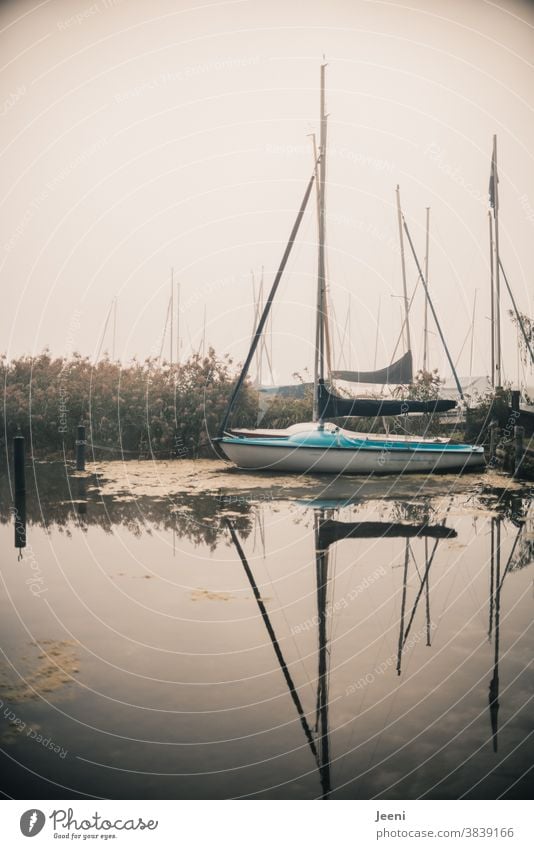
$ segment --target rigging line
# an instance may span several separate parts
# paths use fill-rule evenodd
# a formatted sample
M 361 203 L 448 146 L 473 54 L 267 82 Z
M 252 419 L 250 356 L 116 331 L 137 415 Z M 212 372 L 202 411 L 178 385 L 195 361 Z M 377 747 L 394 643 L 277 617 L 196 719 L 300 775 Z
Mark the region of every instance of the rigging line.
M 404 216 L 403 216 L 400 197 L 400 185 L 396 186 L 396 198 L 397 212 L 401 258 L 402 273 L 403 293 L 405 312 L 406 350 L 411 350 L 409 315 L 409 311 L 406 274 L 403 229 Z
M 472 327 L 470 326 L 467 331 L 466 335 L 463 341 L 459 352 L 455 362 L 455 366 L 457 367 L 465 346 L 469 337 L 472 332 Z
M 370 755 L 367 767 L 369 770 L 374 760 L 385 729 L 389 724 L 389 719 L 393 710 L 401 686 L 401 682 L 399 682 L 392 695 L 390 702 L 386 720 L 383 724 L 383 728 L 377 736 L 373 750 Z M 452 497 L 451 495 L 446 513 L 448 515 L 452 502 Z M 440 540 L 435 540 L 434 549 L 436 548 Z M 428 619 L 427 621 L 427 636 L 428 634 Z M 442 521 L 444 525 L 446 520 Z M 427 575 L 427 580 L 425 583 L 429 580 Z M 392 612 L 394 612 L 394 608 L 392 608 Z M 427 541 L 425 537 L 425 543 Z
M 387 627 L 382 628 L 382 635 L 380 640 L 377 645 L 377 649 L 374 657 L 372 669 L 376 669 L 378 661 L 386 636 L 392 628 L 395 616 L 395 610 L 394 605 L 391 605 L 391 610 Z M 362 699 L 358 706 L 357 717 L 361 714 L 366 702 L 367 693 L 371 687 L 364 688 Z M 347 747 L 347 751 L 351 750 L 357 724 L 353 723 Z M 375 756 L 380 734 L 374 749 L 371 753 L 368 763 L 369 768 Z M 393 707 L 393 700 L 388 711 L 388 718 Z
M 385 729 L 389 726 L 389 719 L 393 710 L 401 685 L 400 681 L 392 695 L 386 719 L 382 724 L 382 729 L 376 736 L 374 749 L 369 758 L 367 770 L 369 770 L 374 760 L 379 745 Z M 445 515 L 446 517 L 448 515 L 452 504 L 452 494 L 449 499 L 449 503 Z M 436 626 L 433 633 L 437 633 L 438 624 Z M 350 752 L 350 746 L 346 748 Z M 443 616 L 441 614 L 439 622 Z M 445 524 L 445 518 L 442 523 Z M 450 589 L 447 598 L 450 594 Z
M 117 320 L 117 296 L 115 296 L 114 301 L 113 322 L 112 345 L 112 361 L 115 361 L 116 340 Z
M 294 648 L 300 662 L 306 681 L 310 688 L 313 695 L 314 691 L 314 687 L 299 649 L 298 643 L 290 625 L 286 612 L 285 607 L 282 603 L 275 584 L 270 574 L 267 563 L 265 561 L 264 567 L 271 585 L 272 592 L 277 602 L 279 610 L 282 614 L 292 640 Z M 263 545 L 263 558 L 266 561 L 265 553 L 265 544 L 263 522 L 258 522 L 261 538 Z
M 256 297 L 255 278 L 253 269 L 251 269 L 251 274 L 253 301 L 253 315 L 252 330 L 251 335 L 253 338 L 257 325 L 258 321 L 259 307 L 259 301 Z
M 331 552 L 332 561 L 331 559 L 333 577 L 332 594 L 332 606 L 334 602 L 336 581 L 338 584 L 341 578 L 337 581 L 337 554 L 336 550 L 337 546 L 334 546 Z M 354 562 L 351 562 L 350 566 L 341 573 L 348 573 L 347 587 L 343 597 L 349 597 L 349 596 L 356 571 Z M 334 622 L 334 617 L 331 618 L 333 619 L 330 637 L 330 643 L 333 645 L 337 639 L 340 626 L 340 616 Z
M 350 308 L 346 315 L 344 327 L 343 332 L 340 343 L 340 355 L 339 362 L 340 368 L 343 364 L 348 370 L 349 366 L 349 363 L 346 358 L 345 353 L 345 341 L 347 337 L 350 315 Z M 349 347 L 350 345 L 350 336 L 349 338 Z
M 407 638 L 413 622 L 419 601 L 423 592 L 437 548 L 440 540 L 436 540 L 433 547 L 430 557 L 426 565 L 425 572 L 413 606 L 411 615 L 404 635 L 403 648 L 406 643 Z
M 261 343 L 266 354 L 271 378 L 271 384 L 274 385 L 275 381 L 272 365 L 273 357 L 273 333 L 274 311 L 274 307 L 273 310 L 270 314 L 268 322 L 263 335 Z M 263 304 L 264 292 L 264 267 L 262 264 L 260 281 L 261 299 Z
M 389 705 L 385 721 L 382 724 L 382 730 L 377 734 L 374 745 L 369 757 L 367 764 L 367 770 L 369 770 L 375 759 L 384 731 L 389 725 L 390 718 L 396 703 L 402 682 L 398 681 L 397 686 L 392 693 L 389 701 Z M 395 606 L 392 604 L 391 622 L 395 614 Z M 351 738 L 350 743 L 352 744 L 353 735 L 351 733 Z M 350 752 L 350 745 L 348 749 Z
M 408 539 L 406 539 L 403 575 L 403 585 L 401 601 L 401 606 L 399 628 L 399 633 L 397 653 L 397 663 L 396 667 L 397 675 L 401 675 L 401 667 L 402 655 L 404 644 L 403 640 L 404 628 L 404 622 L 407 591 L 407 582 L 409 562 L 409 552 Z
M 172 368 L 173 362 L 173 348 L 174 326 L 174 269 L 172 266 L 171 271 L 171 277 L 170 310 L 170 339 L 169 358 L 169 362 Z
M 265 560 L 266 556 L 266 547 L 265 532 L 265 528 L 264 521 L 262 516 L 259 523 L 260 535 L 262 550 L 263 559 Z
M 443 616 L 443 611 L 447 603 L 451 592 L 457 579 L 458 571 L 456 570 L 453 574 L 453 580 L 451 585 L 448 591 L 441 613 L 439 616 L 434 629 L 434 637 L 436 636 L 442 620 Z M 452 506 L 453 500 L 453 495 L 449 495 L 449 501 L 442 524 L 446 524 L 446 520 Z
M 323 305 L 324 317 L 324 325 L 326 352 L 327 367 L 329 376 L 332 370 L 333 350 L 334 352 L 333 340 L 331 335 L 330 320 L 330 312 L 331 310 L 335 325 L 337 328 L 337 322 L 335 314 L 333 301 L 330 295 L 330 287 L 327 282 L 330 278 L 329 263 L 328 256 L 325 256 L 325 270 L 324 293 L 324 301 Z
M 332 336 L 332 346 L 331 359 L 339 364 L 339 365 L 334 368 L 339 368 L 343 362 L 348 369 L 347 357 L 345 351 L 345 344 L 347 339 L 350 347 L 350 336 L 348 327 L 349 325 L 350 314 L 346 313 L 344 325 L 342 330 L 337 318 L 337 314 L 333 300 L 331 299 L 330 309 L 336 334 L 333 333 Z M 336 358 L 334 342 L 337 333 L 337 340 L 339 347 L 339 353 Z
M 242 387 L 255 353 L 269 315 L 274 298 L 287 263 L 303 217 L 315 179 L 315 169 L 309 181 L 287 244 L 279 267 L 254 337 L 252 344 L 233 391 L 219 429 L 219 438 L 223 437 L 225 431 L 239 393 Z
M 375 344 L 373 370 L 376 370 L 377 364 L 377 359 L 379 339 L 380 320 L 381 306 L 381 295 L 379 294 L 378 308 L 377 315 L 377 322 Z
M 517 544 L 525 526 L 524 523 L 518 530 L 504 571 L 499 585 L 497 589 L 500 591 L 505 577 L 512 564 L 512 560 Z
M 113 307 L 114 301 L 112 301 L 108 310 L 99 344 L 97 354 L 94 362 L 97 363 L 100 355 L 106 332 Z
M 401 329 L 397 339 L 393 353 L 391 358 L 390 365 L 392 364 L 395 358 L 400 344 L 404 335 L 405 324 L 406 322 L 406 318 L 404 318 L 401 325 Z M 414 299 L 419 287 L 420 282 L 419 278 L 417 278 L 408 306 L 408 314 L 412 307 Z
M 277 658 L 293 701 L 299 715 L 300 721 L 311 751 L 318 766 L 319 764 L 319 757 L 314 738 L 307 721 L 301 701 L 286 663 L 265 606 L 244 552 L 242 548 L 233 524 L 226 516 L 223 521 L 230 533 L 233 542 L 250 584 L 264 623 L 270 638 Z
M 169 299 L 166 317 L 161 343 L 159 354 L 157 360 L 160 361 L 161 359 L 165 342 L 167 330 L 167 326 L 168 326 L 171 303 L 170 299 Z
M 271 379 L 271 385 L 275 386 L 274 375 L 272 365 L 271 355 L 264 341 L 263 344 L 263 351 L 265 354 L 270 375 Z
M 403 216 L 403 224 L 419 275 L 424 287 L 429 306 L 433 316 L 440 338 L 445 350 L 461 400 L 464 401 L 464 394 L 453 362 L 440 325 L 434 305 L 429 293 L 427 282 L 425 281 L 409 231 L 405 218 Z
M 327 587 L 327 595 L 330 591 L 330 600 L 328 603 L 332 612 L 335 600 L 337 569 L 337 546 L 334 546 L 333 551 L 330 551 L 329 565 L 332 576 Z M 329 635 L 327 635 L 327 642 L 333 647 L 334 641 L 334 635 L 337 631 L 336 625 L 339 626 L 339 616 L 336 623 L 333 612 L 330 615 L 330 622 Z M 330 662 L 327 672 L 327 685 L 330 686 L 331 668 Z M 330 519 L 334 514 L 334 510 L 328 516 Z M 328 653 L 331 658 L 331 649 L 328 649 Z
M 427 646 L 431 647 L 431 626 L 430 603 L 430 584 L 429 580 L 430 576 L 428 575 L 426 580 L 425 599 L 426 628 Z M 424 543 L 425 559 L 425 564 L 428 560 L 428 541 L 425 537 Z
M 417 574 L 418 577 L 421 583 L 422 579 L 421 574 L 419 570 L 419 566 L 412 547 L 410 543 L 409 544 L 410 548 L 411 558 L 413 561 Z
M 332 299 L 330 299 L 330 303 L 325 313 L 326 322 L 324 326 L 328 328 L 327 335 L 327 358 L 329 373 L 332 371 L 332 362 L 335 358 L 334 339 L 337 333 L 337 339 L 340 346 L 340 354 L 338 359 L 344 356 L 342 348 L 343 341 L 338 321 L 334 303 Z M 331 322 L 336 332 L 330 333 L 330 324 L 329 317 L 330 315 L 332 320 Z
M 507 289 L 511 299 L 514 310 L 524 338 L 525 344 L 530 354 L 532 364 L 534 364 L 534 354 L 524 327 L 520 312 L 518 310 L 514 297 L 501 261 L 499 258 L 499 266 L 504 278 Z
M 256 292 L 254 272 L 251 268 L 252 291 L 253 299 L 253 318 L 251 336 L 251 340 L 253 337 L 258 323 L 259 305 L 259 299 L 256 298 Z M 255 358 L 256 378 L 258 385 L 261 385 L 261 381 L 258 355 L 257 353 Z

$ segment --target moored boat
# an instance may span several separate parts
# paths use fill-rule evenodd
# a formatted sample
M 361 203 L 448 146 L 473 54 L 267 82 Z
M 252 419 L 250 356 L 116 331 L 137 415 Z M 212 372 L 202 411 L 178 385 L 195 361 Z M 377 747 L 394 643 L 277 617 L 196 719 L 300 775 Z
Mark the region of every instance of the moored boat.
M 457 402 L 448 399 L 346 398 L 336 394 L 333 384 L 335 380 L 372 384 L 410 384 L 413 378 L 404 261 L 402 250 L 407 349 L 402 357 L 388 367 L 368 372 L 335 371 L 331 368 L 330 341 L 326 292 L 325 231 L 326 130 L 325 91 L 325 65 L 321 69 L 321 132 L 319 153 L 287 245 L 240 375 L 233 391 L 216 441 L 226 456 L 240 468 L 284 472 L 334 474 L 385 474 L 459 472 L 481 468 L 485 465 L 484 450 L 478 446 L 454 443 L 447 439 L 412 435 L 359 433 L 326 421 L 360 417 L 406 416 L 411 413 L 435 414 L 455 409 Z M 284 430 L 266 429 L 240 430 L 229 427 L 231 415 L 266 325 L 270 310 L 307 206 L 314 182 L 317 188 L 318 218 L 318 273 L 313 396 L 313 421 L 296 424 Z M 426 297 L 448 357 L 461 399 L 463 394 L 449 353 L 406 225 L 401 216 L 399 194 L 397 189 L 399 224 L 402 239 L 402 221 L 416 261 Z M 328 369 L 330 381 L 324 379 Z
M 260 431 L 256 434 L 236 430 L 226 434 L 220 443 L 227 457 L 240 468 L 284 472 L 328 474 L 389 474 L 467 471 L 484 465 L 484 451 L 482 447 L 452 443 L 447 439 L 432 439 L 415 436 L 381 436 L 376 434 L 358 433 L 327 423 L 322 427 L 313 422 L 293 426 L 284 431 Z

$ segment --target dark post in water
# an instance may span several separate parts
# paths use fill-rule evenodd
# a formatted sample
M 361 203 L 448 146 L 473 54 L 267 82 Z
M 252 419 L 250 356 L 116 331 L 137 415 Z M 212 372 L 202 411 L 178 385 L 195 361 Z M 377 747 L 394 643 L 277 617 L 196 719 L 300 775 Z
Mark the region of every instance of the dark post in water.
M 81 423 L 77 428 L 76 451 L 76 471 L 85 471 L 86 427 Z
M 24 492 L 15 493 L 14 512 L 14 547 L 19 550 L 19 560 L 22 556 L 22 549 L 26 547 L 26 496 Z
M 25 493 L 25 439 L 19 430 L 13 441 L 14 472 L 15 494 L 21 494 Z
M 15 547 L 20 551 L 19 560 L 22 548 L 26 547 L 26 522 L 25 467 L 25 439 L 19 430 L 13 440 L 14 484 L 14 538 Z

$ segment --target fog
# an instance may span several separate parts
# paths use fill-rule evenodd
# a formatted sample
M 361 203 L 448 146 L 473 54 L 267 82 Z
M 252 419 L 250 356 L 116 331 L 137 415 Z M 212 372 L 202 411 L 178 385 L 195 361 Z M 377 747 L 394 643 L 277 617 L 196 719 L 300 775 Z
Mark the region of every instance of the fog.
M 159 356 L 170 291 L 171 267 L 181 296 L 174 303 L 180 358 L 208 344 L 238 360 L 245 356 L 253 324 L 254 290 L 271 284 L 314 164 L 309 134 L 318 130 L 319 68 L 324 56 L 327 66 L 328 147 L 327 190 L 328 279 L 337 366 L 369 369 L 389 363 L 401 328 L 402 284 L 394 190 L 399 183 L 403 207 L 421 262 L 425 255 L 425 208 L 430 207 L 429 285 L 451 352 L 461 374 L 488 374 L 490 367 L 488 189 L 493 133 L 498 135 L 501 257 L 520 309 L 533 316 L 534 168 L 533 70 L 534 10 L 530 3 L 447 0 L 401 2 L 376 0 L 195 2 L 100 0 L 96 2 L 5 2 L 0 9 L 2 149 L 3 182 L 0 251 L 3 289 L 0 350 L 10 356 L 39 353 L 46 345 L 56 354 L 113 352 L 112 321 L 101 339 L 111 302 L 117 297 L 116 358 Z M 316 210 L 310 204 L 275 304 L 271 333 L 273 380 L 288 381 L 312 366 L 316 268 Z M 503 378 L 531 382 L 518 363 L 516 331 L 508 316 L 509 298 L 502 286 Z M 423 293 L 418 287 L 411 316 L 416 367 L 422 365 Z M 446 376 L 450 371 L 431 324 L 430 364 Z M 418 272 L 407 254 L 408 286 L 413 292 Z M 168 334 L 162 354 L 169 357 Z

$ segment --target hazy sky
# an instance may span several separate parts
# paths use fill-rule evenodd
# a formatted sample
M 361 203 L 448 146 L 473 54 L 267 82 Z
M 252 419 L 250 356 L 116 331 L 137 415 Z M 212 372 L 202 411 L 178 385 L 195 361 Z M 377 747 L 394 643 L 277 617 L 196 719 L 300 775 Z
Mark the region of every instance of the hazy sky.
M 319 65 L 326 56 L 329 145 L 327 201 L 329 287 L 341 335 L 350 309 L 351 342 L 342 355 L 336 330 L 338 364 L 372 368 L 380 300 L 378 366 L 389 362 L 400 326 L 401 277 L 394 190 L 400 183 L 404 210 L 422 261 L 424 253 L 425 207 L 431 207 L 430 283 L 444 330 L 461 373 L 468 374 L 473 303 L 476 294 L 473 373 L 488 373 L 490 363 L 488 232 L 488 183 L 493 132 L 499 136 L 501 256 L 521 309 L 533 316 L 534 192 L 534 8 L 531 3 L 476 0 L 307 0 L 237 0 L 211 3 L 176 0 L 49 0 L 0 6 L 2 166 L 0 261 L 2 266 L 1 349 L 11 356 L 49 346 L 54 353 L 95 353 L 112 298 L 118 296 L 117 355 L 124 359 L 158 353 L 168 303 L 171 266 L 181 289 L 181 357 L 200 345 L 205 304 L 209 344 L 242 359 L 249 341 L 253 316 L 252 272 L 258 282 L 264 265 L 266 286 L 271 283 L 312 169 L 311 132 L 317 129 Z M 285 380 L 312 363 L 316 262 L 316 215 L 311 204 L 277 299 L 272 323 L 275 379 Z M 516 335 L 507 316 L 509 297 L 503 292 L 504 374 L 514 380 L 517 374 Z M 421 364 L 423 298 L 417 291 L 412 318 L 416 366 Z M 447 374 L 442 351 L 431 336 L 431 364 Z M 409 286 L 413 290 L 418 274 L 408 256 Z

